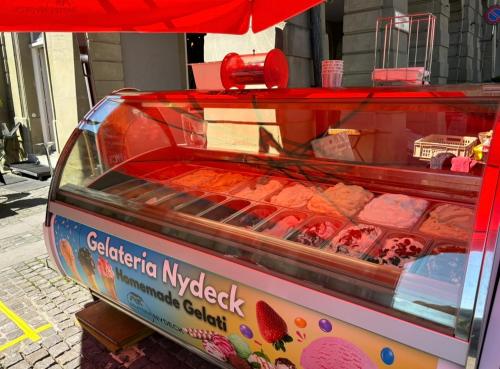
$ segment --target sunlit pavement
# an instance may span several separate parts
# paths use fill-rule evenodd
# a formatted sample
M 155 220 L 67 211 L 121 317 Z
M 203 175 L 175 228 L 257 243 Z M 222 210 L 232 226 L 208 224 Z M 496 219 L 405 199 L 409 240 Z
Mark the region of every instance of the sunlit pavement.
M 138 343 L 134 350 L 140 357 L 131 363 L 127 363 L 127 355 L 112 356 L 106 349 L 91 336 L 82 330 L 75 319 L 74 314 L 93 300 L 87 290 L 62 277 L 50 267 L 42 237 L 41 224 L 44 218 L 48 184 L 36 181 L 26 181 L 21 183 L 0 187 L 0 369 L 93 368 L 113 369 L 118 368 L 215 369 L 216 367 L 162 336 L 155 334 Z

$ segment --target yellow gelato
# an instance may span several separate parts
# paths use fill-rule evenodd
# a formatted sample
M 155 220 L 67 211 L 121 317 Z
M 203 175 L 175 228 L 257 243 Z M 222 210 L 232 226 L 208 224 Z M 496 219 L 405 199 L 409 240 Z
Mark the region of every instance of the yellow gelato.
M 374 197 L 373 193 L 355 185 L 346 185 L 342 183 L 338 183 L 333 187 L 328 188 L 324 192 L 315 194 L 309 201 L 307 205 L 308 209 L 312 211 L 324 214 L 344 216 L 345 217 L 351 217 L 361 209 L 367 203 Z

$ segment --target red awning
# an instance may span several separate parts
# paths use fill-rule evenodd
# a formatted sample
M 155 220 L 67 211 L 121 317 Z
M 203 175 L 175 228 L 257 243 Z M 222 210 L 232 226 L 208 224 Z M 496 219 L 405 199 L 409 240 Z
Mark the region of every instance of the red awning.
M 0 31 L 59 31 L 82 32 L 111 31 L 164 32 L 175 32 L 243 34 L 247 32 L 251 21 L 253 31 L 258 32 L 286 19 L 290 18 L 324 1 L 325 0 L 42 0 L 14 0 L 2 2 L 0 25 Z

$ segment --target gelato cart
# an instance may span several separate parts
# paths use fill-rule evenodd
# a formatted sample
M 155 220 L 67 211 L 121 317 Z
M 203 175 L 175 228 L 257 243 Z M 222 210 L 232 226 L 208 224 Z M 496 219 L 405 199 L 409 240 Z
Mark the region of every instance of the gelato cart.
M 414 369 L 497 368 L 499 356 L 494 346 L 500 337 L 500 296 L 495 291 L 498 282 L 500 203 L 500 92 L 492 85 L 414 88 L 297 89 L 157 92 L 122 91 L 106 97 L 79 123 L 60 157 L 52 183 L 45 225 L 46 244 L 50 255 L 62 274 L 89 288 L 92 294 L 224 368 L 251 369 Z

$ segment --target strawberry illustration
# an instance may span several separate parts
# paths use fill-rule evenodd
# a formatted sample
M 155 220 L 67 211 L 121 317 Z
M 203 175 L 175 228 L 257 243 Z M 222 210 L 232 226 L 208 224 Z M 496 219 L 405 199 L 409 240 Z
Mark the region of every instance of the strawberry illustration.
M 293 341 L 293 338 L 288 333 L 288 329 L 286 323 L 273 308 L 263 301 L 258 301 L 256 305 L 256 310 L 257 320 L 260 332 L 265 341 L 272 344 L 277 351 L 281 350 L 284 352 L 286 351 L 285 344 Z

